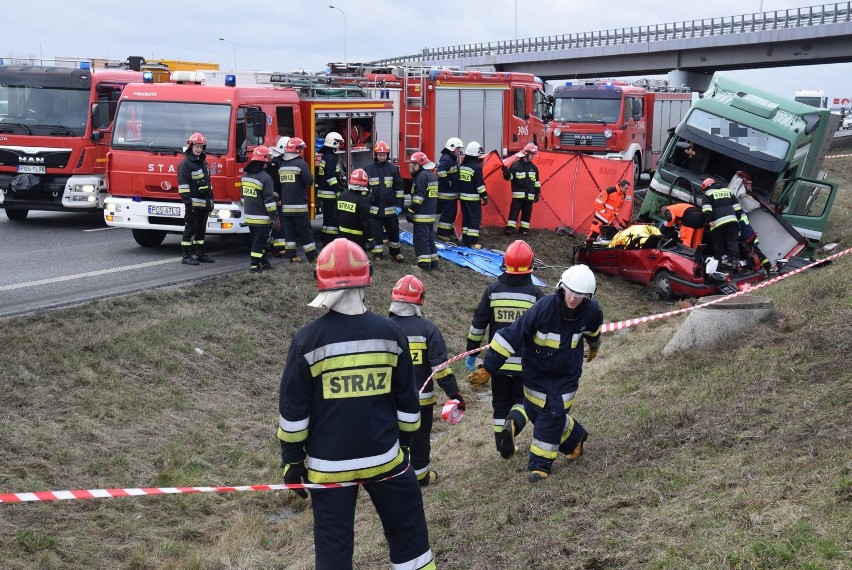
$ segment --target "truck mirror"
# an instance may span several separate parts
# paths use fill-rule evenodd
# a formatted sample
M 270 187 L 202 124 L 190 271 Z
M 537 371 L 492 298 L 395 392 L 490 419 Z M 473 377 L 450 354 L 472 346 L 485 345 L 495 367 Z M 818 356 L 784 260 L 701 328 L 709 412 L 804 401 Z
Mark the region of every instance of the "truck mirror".
M 101 131 L 97 130 L 93 130 L 91 134 L 91 139 L 93 143 L 97 143 L 103 138 L 103 134 Z
M 818 127 L 820 123 L 820 116 L 813 114 L 807 114 L 802 117 L 806 121 L 805 134 L 809 135 L 815 131 Z
M 266 112 L 258 112 L 253 114 L 252 128 L 252 132 L 254 136 L 258 140 L 265 136 L 266 132 Z
M 99 103 L 95 102 L 97 103 L 92 103 L 91 107 L 90 116 L 93 130 L 101 127 L 99 119 Z

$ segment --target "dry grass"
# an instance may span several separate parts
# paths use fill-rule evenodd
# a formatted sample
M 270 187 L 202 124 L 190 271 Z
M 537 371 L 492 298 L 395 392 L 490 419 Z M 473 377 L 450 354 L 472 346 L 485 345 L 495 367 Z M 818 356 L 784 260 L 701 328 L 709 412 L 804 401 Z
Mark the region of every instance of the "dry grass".
M 605 337 L 601 356 L 586 368 L 575 411 L 591 433 L 586 455 L 576 463 L 558 459 L 551 480 L 531 487 L 524 478 L 530 433 L 521 434 L 522 453 L 506 462 L 493 450 L 489 393 L 470 393 L 466 419 L 455 427 L 436 421 L 432 462 L 442 479 L 424 492 L 431 542 L 441 568 L 667 568 L 846 568 L 852 565 L 852 463 L 850 373 L 845 358 L 852 337 L 851 260 L 848 256 L 834 264 L 762 290 L 776 302 L 779 318 L 733 343 L 661 360 L 660 352 L 683 318 L 671 319 Z M 195 287 L 158 291 L 0 323 L 0 372 L 4 395 L 0 415 L 0 492 L 112 487 L 255 484 L 281 481 L 275 432 L 278 381 L 291 334 L 318 314 L 305 306 L 314 293 L 310 267 L 282 267 L 272 275 L 239 275 Z M 0 505 L 0 559 L 4 568 L 308 569 L 314 564 L 310 504 L 279 491 Z M 440 324 L 453 354 L 462 351 L 471 313 L 488 279 L 467 270 L 446 266 L 441 272 L 424 276 L 427 315 Z M 642 288 L 602 276 L 598 292 L 607 322 L 673 308 L 647 299 Z M 357 519 L 355 560 L 358 568 L 388 567 L 380 523 L 363 496 Z M 827 164 L 845 188 L 834 210 L 826 241 L 852 244 L 850 159 L 834 159 Z M 572 240 L 537 231 L 530 241 L 547 266 L 538 275 L 552 285 L 569 262 Z M 411 266 L 378 265 L 367 305 L 384 314 L 393 282 Z M 510 239 L 488 230 L 484 241 L 502 249 Z

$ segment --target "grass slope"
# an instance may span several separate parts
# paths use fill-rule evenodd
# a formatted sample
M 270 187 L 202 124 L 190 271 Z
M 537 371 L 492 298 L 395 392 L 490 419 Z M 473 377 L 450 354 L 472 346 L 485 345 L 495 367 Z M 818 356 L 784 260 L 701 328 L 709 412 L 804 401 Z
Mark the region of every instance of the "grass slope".
M 508 462 L 497 455 L 490 426 L 490 393 L 464 390 L 470 404 L 465 419 L 455 427 L 436 421 L 432 462 L 441 479 L 424 493 L 432 547 L 441 568 L 738 568 L 840 569 L 852 566 L 852 443 L 850 433 L 852 375 L 846 361 L 852 330 L 852 256 L 760 291 L 775 301 L 778 318 L 725 345 L 663 359 L 659 354 L 684 317 L 668 319 L 605 337 L 600 357 L 586 367 L 574 413 L 591 431 L 586 454 L 579 461 L 557 460 L 552 479 L 533 487 L 525 479 L 530 430 L 520 435 L 521 452 Z M 289 340 L 297 329 L 319 313 L 305 306 L 315 292 L 310 266 L 280 267 L 273 274 L 234 276 L 199 286 L 151 292 L 0 323 L 0 376 L 4 393 L 0 413 L 0 493 L 114 487 L 253 484 L 278 482 L 277 388 Z M 4 568 L 89 568 L 308 569 L 314 564 L 310 504 L 282 491 L 0 505 L 0 565 Z M 488 278 L 447 264 L 441 272 L 423 276 L 427 289 L 426 314 L 441 326 L 453 354 L 462 351 L 470 317 Z M 601 276 L 598 293 L 607 321 L 670 310 L 671 306 L 647 300 L 644 288 Z M 362 495 L 356 523 L 356 568 L 388 567 L 386 549 L 377 516 Z M 830 178 L 843 183 L 825 240 L 852 245 L 849 191 L 852 159 L 829 160 Z M 552 285 L 567 263 L 573 240 L 535 231 L 530 241 L 546 266 L 537 274 Z M 377 267 L 367 306 L 384 314 L 394 280 L 413 267 L 385 261 Z M 485 243 L 502 248 L 511 240 L 494 231 L 485 231 Z

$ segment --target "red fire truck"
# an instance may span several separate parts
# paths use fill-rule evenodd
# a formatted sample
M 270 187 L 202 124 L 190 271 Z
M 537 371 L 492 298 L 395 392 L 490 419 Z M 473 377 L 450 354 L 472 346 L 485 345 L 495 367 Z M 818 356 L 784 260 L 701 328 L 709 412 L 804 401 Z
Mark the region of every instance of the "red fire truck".
M 206 148 L 215 200 L 214 210 L 209 217 L 207 233 L 226 236 L 248 232 L 240 202 L 242 170 L 256 145 L 275 145 L 279 136 L 297 136 L 309 142 L 305 157 L 309 164 L 314 163 L 314 141 L 333 131 L 341 133 L 360 132 L 361 143 L 341 149 L 342 161 L 350 170 L 362 167 L 372 159 L 372 142 L 390 136 L 392 110 L 390 101 L 370 99 L 365 91 L 355 86 L 331 88 L 310 81 L 300 87 L 236 86 L 232 79 L 224 85 L 205 85 L 202 72 L 175 71 L 171 83 L 144 83 L 127 85 L 118 107 L 108 163 L 109 196 L 106 200 L 104 214 L 107 225 L 130 228 L 137 243 L 145 247 L 155 247 L 161 244 L 167 233 L 182 233 L 184 206 L 178 194 L 177 172 L 188 136 L 194 132 L 201 132 L 209 140 Z
M 550 123 L 548 147 L 552 150 L 572 151 L 634 161 L 634 187 L 642 173 L 654 171 L 662 149 L 668 137 L 668 129 L 676 126 L 691 106 L 692 96 L 690 89 L 669 87 L 666 82 L 643 79 L 632 83 L 621 81 L 607 81 L 569 82 L 553 89 L 553 117 Z
M 25 220 L 30 210 L 92 212 L 102 208 L 106 196 L 105 165 L 111 128 L 119 96 L 128 83 L 142 81 L 142 74 L 137 72 L 103 69 L 93 70 L 87 61 L 75 67 L 0 66 L 0 205 L 10 220 Z
M 459 137 L 466 143 L 476 140 L 487 150 L 496 150 L 503 156 L 519 151 L 529 142 L 544 145 L 546 124 L 543 118 L 549 107 L 541 80 L 532 74 L 420 67 L 368 68 L 360 64 L 350 64 L 344 68 L 332 64 L 326 79 L 331 85 L 353 83 L 363 87 L 372 97 L 391 101 L 395 115 L 392 127 L 392 139 L 385 139 L 391 147 L 391 158 L 396 161 L 406 162 L 414 152 L 423 151 L 432 159 L 436 161 L 448 138 Z M 273 74 L 271 80 L 275 85 L 287 80 L 285 74 Z M 411 176 L 407 168 L 400 168 L 404 177 Z

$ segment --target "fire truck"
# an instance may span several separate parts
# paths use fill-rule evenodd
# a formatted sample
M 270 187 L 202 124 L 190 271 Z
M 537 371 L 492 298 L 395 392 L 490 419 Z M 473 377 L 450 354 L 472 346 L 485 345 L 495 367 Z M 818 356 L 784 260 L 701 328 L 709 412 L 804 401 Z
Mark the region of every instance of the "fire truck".
M 531 74 L 430 67 L 402 67 L 370 68 L 361 64 L 349 64 L 345 69 L 331 64 L 326 82 L 338 85 L 355 84 L 363 88 L 373 97 L 390 101 L 394 112 L 391 139 L 384 139 L 391 147 L 391 160 L 406 162 L 414 152 L 422 151 L 436 161 L 447 140 L 452 137 L 459 137 L 466 143 L 476 140 L 487 150 L 496 150 L 503 156 L 517 152 L 530 142 L 543 146 L 545 139 L 547 101 L 542 80 Z M 281 79 L 274 73 L 271 78 L 272 84 L 281 84 Z M 410 178 L 408 168 L 401 168 L 402 177 Z
M 555 88 L 552 96 L 553 116 L 549 126 L 548 149 L 578 152 L 634 161 L 634 188 L 643 172 L 653 172 L 668 136 L 668 130 L 677 125 L 690 108 L 693 96 L 687 87 L 673 88 L 665 82 L 643 79 L 635 82 L 609 81 L 568 82 Z
M 311 142 L 325 137 L 328 132 L 360 133 L 361 142 L 341 148 L 341 163 L 352 169 L 361 168 L 372 160 L 372 141 L 390 137 L 392 110 L 390 101 L 369 98 L 364 90 L 357 87 L 331 88 L 309 80 L 299 87 L 239 86 L 232 80 L 223 85 L 206 85 L 202 72 L 177 71 L 172 73 L 170 83 L 142 83 L 128 85 L 119 102 L 108 160 L 109 195 L 105 204 L 104 215 L 107 225 L 130 228 L 137 243 L 144 247 L 157 247 L 168 233 L 181 233 L 183 229 L 184 206 L 178 194 L 177 172 L 188 136 L 198 131 L 207 138 L 206 154 L 211 176 L 215 205 L 208 221 L 207 234 L 226 236 L 249 233 L 243 217 L 240 179 L 253 149 L 260 145 L 274 146 L 279 136 L 297 136 Z M 310 165 L 314 162 L 315 146 L 309 142 L 305 157 Z M 315 202 L 312 190 L 311 203 Z
M 105 164 L 109 138 L 118 99 L 128 83 L 142 81 L 142 73 L 107 69 L 92 69 L 90 62 L 81 62 L 77 67 L 37 66 L 0 66 L 0 205 L 10 220 L 22 221 L 26 219 L 30 210 L 93 212 L 102 208 L 106 194 Z

